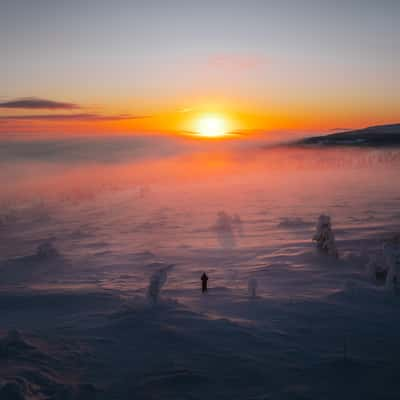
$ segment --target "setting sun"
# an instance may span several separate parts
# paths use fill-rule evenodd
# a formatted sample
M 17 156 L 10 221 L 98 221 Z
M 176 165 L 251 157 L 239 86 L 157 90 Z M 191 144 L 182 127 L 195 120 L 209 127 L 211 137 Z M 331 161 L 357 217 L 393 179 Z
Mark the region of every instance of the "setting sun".
M 201 117 L 196 121 L 195 126 L 195 132 L 200 136 L 213 138 L 211 137 L 221 137 L 227 135 L 229 130 L 228 124 L 226 120 L 222 117 L 218 115 L 206 115 Z

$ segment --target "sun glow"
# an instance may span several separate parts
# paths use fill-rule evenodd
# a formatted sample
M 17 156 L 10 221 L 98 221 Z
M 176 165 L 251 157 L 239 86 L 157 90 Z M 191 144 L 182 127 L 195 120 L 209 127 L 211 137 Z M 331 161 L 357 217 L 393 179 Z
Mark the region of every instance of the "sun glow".
M 197 120 L 195 124 L 195 132 L 200 136 L 204 137 L 215 138 L 224 136 L 228 135 L 229 130 L 228 123 L 224 118 L 218 115 L 204 115 Z

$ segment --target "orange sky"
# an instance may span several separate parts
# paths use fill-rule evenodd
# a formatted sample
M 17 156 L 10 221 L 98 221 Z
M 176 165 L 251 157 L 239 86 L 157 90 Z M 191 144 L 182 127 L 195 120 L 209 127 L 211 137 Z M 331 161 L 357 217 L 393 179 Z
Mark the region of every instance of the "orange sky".
M 243 1 L 211 0 L 161 3 L 156 7 L 147 1 L 136 7 L 134 2 L 116 0 L 112 2 L 70 1 L 61 5 L 57 2 L 9 2 L 0 12 L 0 134 L 22 133 L 39 135 L 52 134 L 133 134 L 147 132 L 181 133 L 195 129 L 197 119 L 209 114 L 217 115 L 225 121 L 230 130 L 244 132 L 328 132 L 335 129 L 349 129 L 400 121 L 400 83 L 397 72 L 400 68 L 399 37 L 400 2 L 341 2 L 339 7 L 335 2 L 298 1 L 256 2 L 251 5 Z
M 346 108 L 346 104 L 340 107 L 321 105 L 318 109 L 301 104 L 296 107 L 280 109 L 276 107 L 272 107 L 264 112 L 242 112 L 226 106 L 205 104 L 205 106 L 190 107 L 175 111 L 144 115 L 121 115 L 110 106 L 107 112 L 93 113 L 84 111 L 74 112 L 55 111 L 47 112 L 37 111 L 33 113 L 25 110 L 7 114 L 11 118 L 0 120 L 0 133 L 34 133 L 42 136 L 49 134 L 111 134 L 162 133 L 185 134 L 189 132 L 196 132 L 198 122 L 203 116 L 214 115 L 224 120 L 229 131 L 248 135 L 280 131 L 285 132 L 328 132 L 334 129 L 345 129 L 363 127 L 371 125 L 396 122 L 400 120 L 397 110 L 389 107 L 369 113 L 364 109 L 353 107 Z M 79 114 L 76 118 L 63 118 L 64 114 L 70 115 Z M 24 119 L 13 119 L 12 115 L 24 116 Z M 55 114 L 55 119 L 47 117 Z

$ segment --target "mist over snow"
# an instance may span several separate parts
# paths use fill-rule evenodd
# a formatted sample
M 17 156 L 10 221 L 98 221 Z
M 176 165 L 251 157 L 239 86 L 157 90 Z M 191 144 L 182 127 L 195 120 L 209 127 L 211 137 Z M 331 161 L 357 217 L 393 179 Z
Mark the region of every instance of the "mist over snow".
M 397 235 L 400 230 L 400 185 L 396 185 L 400 163 L 399 152 L 388 150 L 269 148 L 236 144 L 213 144 L 183 139 L 152 136 L 133 138 L 93 138 L 47 141 L 40 144 L 7 140 L 0 144 L 0 382 L 0 399 L 190 399 L 313 399 L 396 398 L 400 392 L 399 373 L 400 298 L 393 278 L 399 273 Z M 317 251 L 318 244 L 332 253 L 330 232 L 334 234 L 334 243 L 339 259 Z M 201 294 L 201 274 L 208 274 L 208 293 Z

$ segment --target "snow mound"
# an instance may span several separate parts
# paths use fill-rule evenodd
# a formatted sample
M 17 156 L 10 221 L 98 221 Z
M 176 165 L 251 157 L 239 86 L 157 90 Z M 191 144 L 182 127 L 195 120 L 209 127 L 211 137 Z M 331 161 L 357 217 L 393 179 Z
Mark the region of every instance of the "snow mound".
M 0 386 L 0 398 L 6 400 L 27 400 L 28 390 L 24 382 L 8 382 Z
M 35 347 L 30 344 L 24 340 L 21 334 L 18 330 L 10 330 L 5 337 L 0 339 L 0 359 L 5 357 L 9 357 L 11 355 L 15 356 L 22 355 L 26 352 L 34 349 Z

